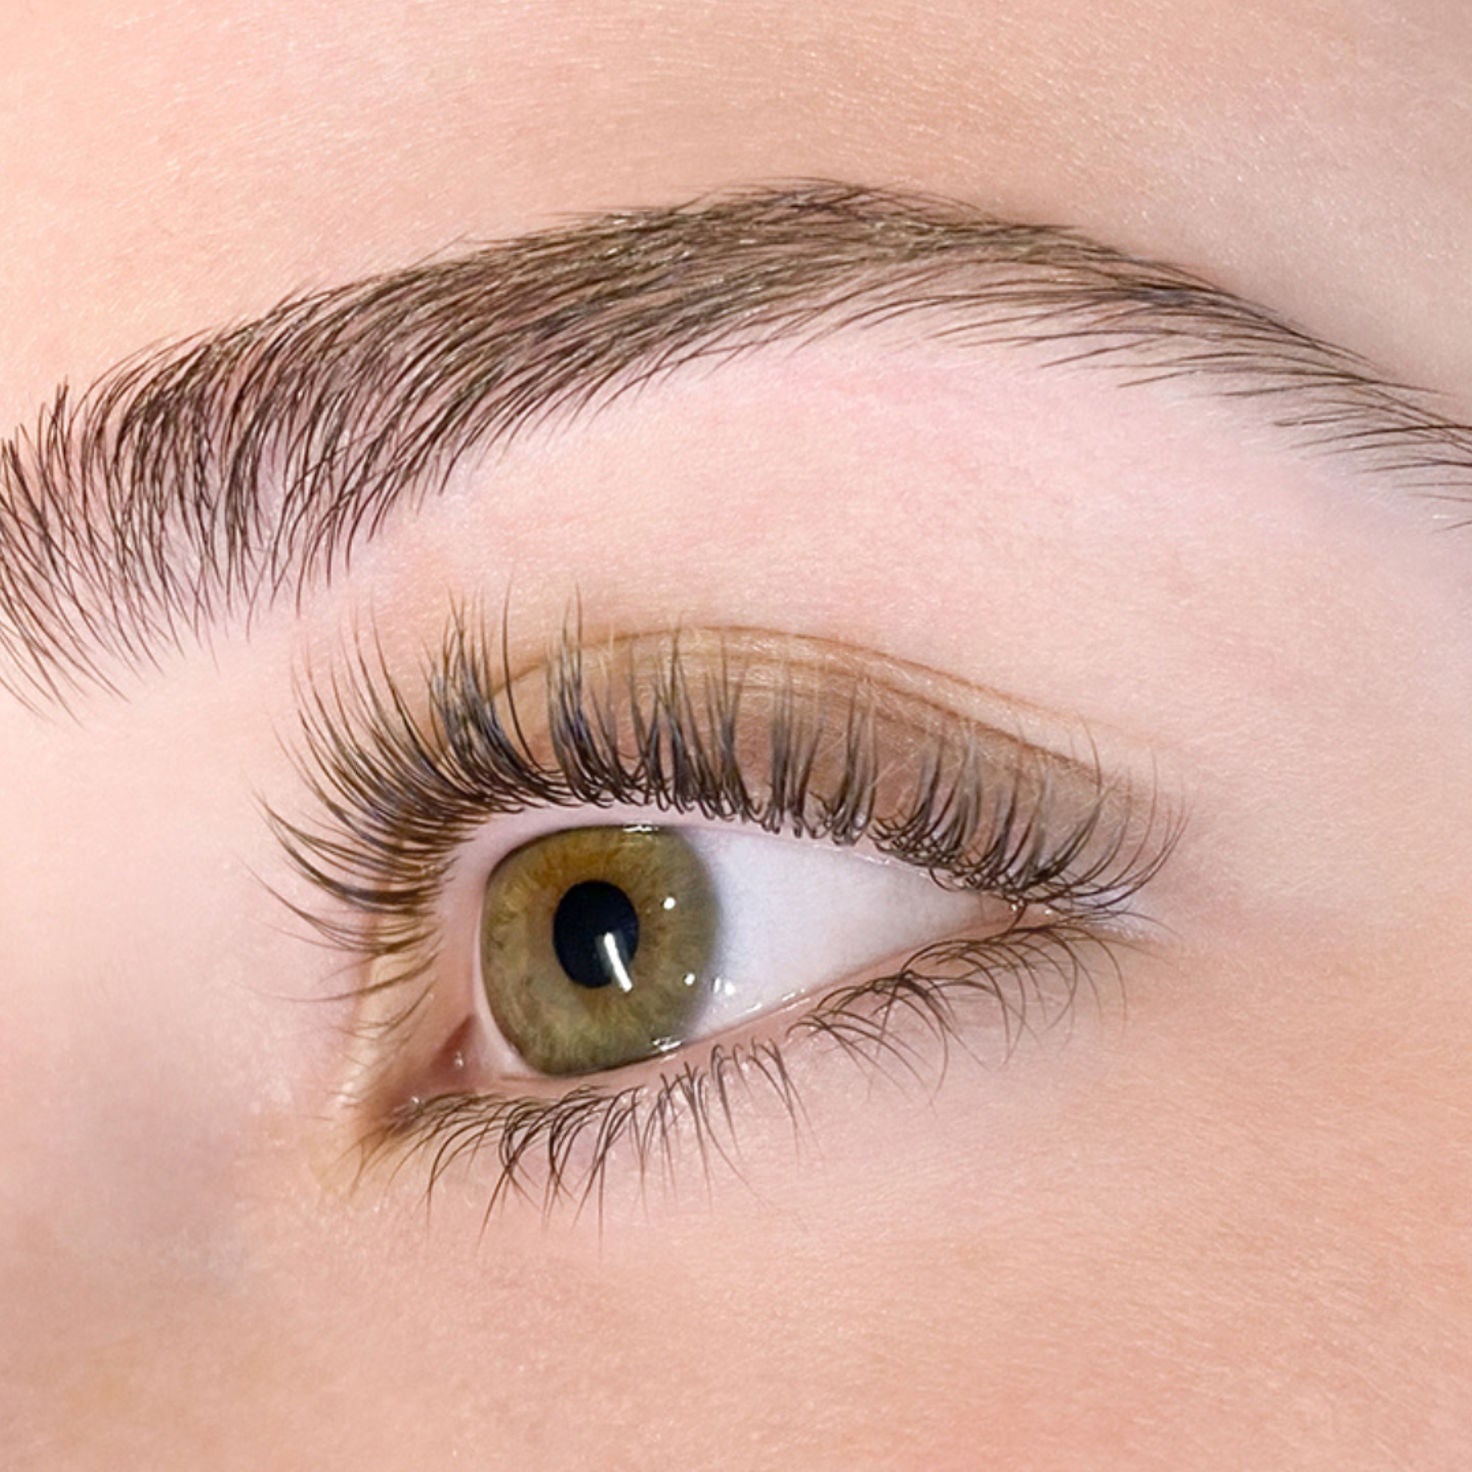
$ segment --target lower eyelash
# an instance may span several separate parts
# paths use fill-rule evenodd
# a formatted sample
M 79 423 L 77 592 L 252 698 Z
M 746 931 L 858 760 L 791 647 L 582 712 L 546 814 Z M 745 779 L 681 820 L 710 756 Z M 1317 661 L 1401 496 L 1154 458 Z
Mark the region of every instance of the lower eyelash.
M 1080 993 L 1086 990 L 1097 1005 L 1103 1007 L 1105 977 L 1122 1005 L 1124 994 L 1119 950 L 1131 942 L 1116 934 L 1106 939 L 1076 922 L 1055 919 L 1045 925 L 1018 926 L 986 939 L 955 939 L 932 944 L 917 952 L 899 971 L 831 991 L 808 1013 L 793 1023 L 791 1029 L 829 1038 L 856 1060 L 873 1065 L 892 1058 L 919 1082 L 927 1062 L 916 1043 L 933 1042 L 941 1046 L 941 1074 L 954 1047 L 983 1067 L 1004 1064 L 1026 1037 L 1036 1037 L 1072 1020 Z M 974 1020 L 964 1024 L 954 1015 L 961 1002 L 984 1002 L 996 1013 L 992 1026 L 979 1029 Z M 998 1056 L 982 1059 L 973 1041 L 978 1030 L 1001 1035 Z
M 591 1208 L 602 1222 L 611 1166 L 621 1152 L 631 1163 L 641 1194 L 654 1182 L 671 1190 L 693 1154 L 706 1185 L 719 1167 L 741 1177 L 735 1097 L 763 1089 L 780 1103 L 800 1141 L 807 1127 L 801 1095 L 782 1041 L 757 1037 L 734 1045 L 714 1044 L 701 1062 L 688 1062 L 652 1081 L 615 1087 L 582 1084 L 559 1095 L 445 1094 L 405 1105 L 363 1145 L 362 1173 L 386 1158 L 394 1175 L 415 1159 L 427 1163 L 426 1209 L 444 1177 L 494 1157 L 484 1217 L 486 1224 L 513 1199 L 535 1204 L 547 1218 L 562 1207 L 578 1215 Z M 1070 1021 L 1081 990 L 1102 1003 L 1101 977 L 1107 973 L 1123 996 L 1116 937 L 1106 940 L 1074 922 L 1011 929 L 985 940 L 954 940 L 926 946 L 895 972 L 830 991 L 786 1027 L 785 1043 L 824 1041 L 866 1071 L 933 1090 L 945 1076 L 957 1051 L 984 1068 L 1009 1060 L 1025 1036 L 1037 1036 Z M 976 1002 L 995 1015 L 991 1035 L 1001 1034 L 996 1058 L 982 1058 L 975 1037 L 987 1028 L 956 1014 Z

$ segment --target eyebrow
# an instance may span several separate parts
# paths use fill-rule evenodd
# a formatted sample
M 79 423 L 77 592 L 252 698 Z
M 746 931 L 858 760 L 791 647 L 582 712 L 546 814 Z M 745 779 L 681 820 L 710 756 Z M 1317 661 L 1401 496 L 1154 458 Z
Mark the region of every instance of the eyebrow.
M 1330 453 L 1461 505 L 1472 491 L 1472 429 L 1436 413 L 1424 396 L 1378 377 L 1362 360 L 1181 269 L 1110 248 L 1070 229 L 1010 222 L 949 199 L 817 181 L 731 194 L 679 206 L 607 213 L 287 301 L 257 319 L 125 362 L 79 396 L 63 383 L 32 424 L 0 441 L 0 682 L 32 707 L 60 703 L 89 686 L 120 691 L 119 673 L 157 663 L 226 618 L 243 617 L 331 581 L 391 516 L 436 494 L 465 454 L 508 442 L 539 423 L 581 415 L 684 366 L 905 319 L 936 340 L 1029 349 L 1044 366 L 1090 364 L 1127 385 L 1178 379 L 1235 402 L 1252 402 L 1300 448 Z

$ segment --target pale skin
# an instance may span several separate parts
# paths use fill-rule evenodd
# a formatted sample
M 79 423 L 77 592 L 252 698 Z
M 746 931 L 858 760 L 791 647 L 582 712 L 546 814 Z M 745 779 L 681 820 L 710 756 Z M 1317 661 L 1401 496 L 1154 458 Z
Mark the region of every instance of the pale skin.
M 1293 450 L 1216 402 L 879 338 L 843 339 L 666 383 L 574 426 L 535 434 L 392 528 L 330 588 L 182 651 L 59 719 L 0 697 L 8 826 L 0 873 L 0 1440 L 17 1466 L 1458 1468 L 1472 1449 L 1472 995 L 1469 533 L 1449 527 L 1464 512 Z M 292 881 L 257 799 L 290 806 L 299 780 L 282 748 L 302 667 L 332 662 L 370 614 L 396 660 L 439 638 L 450 596 L 501 606 L 511 588 L 523 664 L 555 633 L 574 593 L 600 628 L 753 628 L 856 646 L 989 690 L 1058 731 L 1087 725 L 1106 764 L 1155 772 L 1190 821 L 1140 906 L 1160 931 L 1069 1030 L 920 1090 L 814 1068 L 807 1139 L 760 1101 L 743 1121 L 741 1170 L 615 1184 L 604 1223 L 510 1206 L 486 1221 L 487 1174 L 473 1163 L 442 1183 L 426 1216 L 423 1166 L 345 1181 L 343 963 L 304 938 L 268 890 Z M 1472 418 L 1472 187 L 1465 167 L 1472 19 L 1461 5 L 874 4 L 821 7 L 342 5 L 39 8 L 7 22 L 0 240 L 0 418 L 21 423 L 63 378 L 82 385 L 130 351 L 263 312 L 290 291 L 328 286 L 561 219 L 803 176 L 932 190 L 1014 219 L 1073 225 L 1121 249 L 1179 263 L 1436 393 L 1447 419 Z M 446 954 L 471 945 L 463 912 L 446 902 Z

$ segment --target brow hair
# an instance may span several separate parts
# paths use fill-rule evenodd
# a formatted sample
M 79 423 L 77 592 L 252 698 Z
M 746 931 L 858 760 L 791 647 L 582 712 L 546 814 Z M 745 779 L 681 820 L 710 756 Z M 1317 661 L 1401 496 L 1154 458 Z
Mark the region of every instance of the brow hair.
M 250 613 L 330 581 L 395 511 L 440 492 L 457 461 L 559 416 L 581 414 L 684 365 L 906 319 L 932 338 L 1034 349 L 1046 364 L 1091 364 L 1129 383 L 1184 379 L 1236 400 L 1262 400 L 1267 419 L 1303 447 L 1329 450 L 1462 503 L 1472 481 L 1472 433 L 1349 354 L 1176 267 L 1120 252 L 1067 229 L 1007 222 L 955 201 L 821 182 L 742 192 L 674 207 L 608 213 L 287 301 L 255 320 L 123 363 L 79 396 L 64 384 L 31 425 L 0 442 L 0 682 L 35 706 L 95 685 L 118 690 L 119 672 L 156 662 L 226 616 Z

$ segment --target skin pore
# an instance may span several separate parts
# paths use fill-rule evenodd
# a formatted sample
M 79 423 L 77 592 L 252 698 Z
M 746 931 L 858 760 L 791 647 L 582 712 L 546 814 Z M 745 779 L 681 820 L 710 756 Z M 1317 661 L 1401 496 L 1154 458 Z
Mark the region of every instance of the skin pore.
M 800 178 L 942 194 L 988 216 L 1076 227 L 1121 252 L 1174 262 L 1417 385 L 1433 465 L 1309 449 L 1261 402 L 986 342 L 950 341 L 898 319 L 695 365 L 476 453 L 359 547 L 338 575 L 175 639 L 50 705 L 3 701 L 9 839 L 1 865 L 0 1436 L 17 1466 L 1460 1467 L 1472 1442 L 1467 941 L 1472 855 L 1465 463 L 1455 425 L 1470 415 L 1469 193 L 1460 146 L 1471 24 L 1458 7 L 1179 4 L 585 7 L 70 7 L 23 16 L 8 37 L 0 391 L 6 425 L 31 425 L 59 381 L 81 386 L 142 348 L 262 317 L 281 301 L 613 210 L 657 210 Z M 427 657 L 466 607 L 514 672 L 536 668 L 576 607 L 590 640 L 677 628 L 768 631 L 932 674 L 961 708 L 1156 792 L 1185 825 L 1131 911 L 1139 930 L 1059 1024 L 1004 1049 L 985 1006 L 947 1064 L 862 1072 L 831 1052 L 787 1050 L 802 1124 L 771 1090 L 736 1098 L 731 1162 L 705 1159 L 688 1123 L 653 1163 L 615 1152 L 600 1214 L 509 1198 L 488 1214 L 496 1150 L 453 1162 L 430 1196 L 423 1153 L 355 1166 L 384 1094 L 344 1086 L 362 1062 L 361 969 L 282 908 L 324 909 L 264 816 L 328 823 L 300 763 L 301 703 L 367 649 L 422 708 Z M 477 897 L 503 840 L 492 817 L 467 836 L 437 909 L 433 997 L 387 1072 L 398 1105 L 434 1074 L 473 992 Z M 539 810 L 540 834 L 578 819 Z

